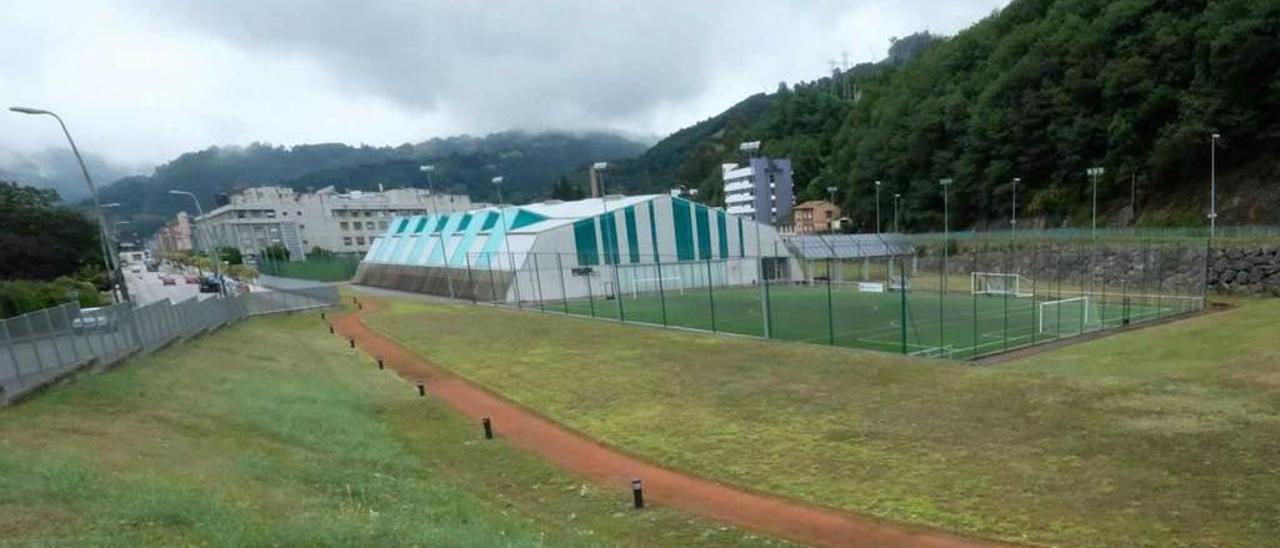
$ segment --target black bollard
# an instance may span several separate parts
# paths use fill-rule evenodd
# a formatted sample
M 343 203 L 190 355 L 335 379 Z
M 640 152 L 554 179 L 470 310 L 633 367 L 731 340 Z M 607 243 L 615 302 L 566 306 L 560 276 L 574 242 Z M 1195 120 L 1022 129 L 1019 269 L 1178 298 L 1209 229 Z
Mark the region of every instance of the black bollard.
M 425 385 L 423 380 L 419 380 L 417 383 L 417 387 L 420 398 L 421 397 L 425 396 Z
M 349 341 L 350 348 L 354 349 L 355 347 L 355 343 L 354 338 L 350 338 Z
M 359 310 L 363 310 L 363 304 L 361 303 L 357 303 L 357 306 Z
M 320 316 L 322 320 L 326 319 L 326 313 L 321 311 Z
M 329 332 L 331 335 L 335 333 L 334 327 L 331 325 L 329 325 Z
M 644 509 L 644 501 L 642 479 L 636 478 L 631 481 L 634 506 L 637 509 Z
M 383 357 L 379 356 L 375 359 L 377 359 L 378 368 L 381 370 L 384 369 L 384 362 Z
M 492 439 L 493 437 L 492 423 L 489 417 L 483 417 L 482 422 L 484 433 L 485 439 Z

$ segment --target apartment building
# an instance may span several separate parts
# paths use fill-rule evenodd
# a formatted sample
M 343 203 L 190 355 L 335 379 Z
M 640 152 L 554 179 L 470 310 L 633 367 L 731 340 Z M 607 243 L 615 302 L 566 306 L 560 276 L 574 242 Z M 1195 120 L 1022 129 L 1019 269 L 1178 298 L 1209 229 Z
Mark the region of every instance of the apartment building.
M 825 200 L 813 200 L 799 204 L 793 208 L 794 218 L 794 234 L 809 234 L 832 231 L 834 223 L 840 219 L 841 208 Z
M 300 260 L 315 247 L 338 253 L 366 253 L 375 237 L 386 230 L 392 217 L 464 211 L 473 208 L 470 199 L 466 195 L 432 194 L 427 189 L 405 188 L 373 192 L 363 191 L 338 192 L 331 186 L 312 193 L 299 192 L 285 187 L 256 187 L 247 189 L 230 196 L 227 203 L 197 218 L 197 230 L 207 230 L 217 245 L 238 247 L 244 255 L 259 255 L 265 248 L 280 244 L 290 251 L 290 258 Z
M 748 159 L 746 165 L 728 163 L 722 165 L 725 210 L 729 215 L 740 217 L 771 225 L 777 225 L 781 219 L 786 218 L 794 204 L 792 173 L 790 160 L 786 158 L 753 157 Z
M 155 238 L 155 246 L 157 251 L 162 254 L 167 255 L 181 251 L 191 250 L 193 246 L 192 229 L 192 218 L 185 212 L 179 212 L 162 227 L 157 232 Z

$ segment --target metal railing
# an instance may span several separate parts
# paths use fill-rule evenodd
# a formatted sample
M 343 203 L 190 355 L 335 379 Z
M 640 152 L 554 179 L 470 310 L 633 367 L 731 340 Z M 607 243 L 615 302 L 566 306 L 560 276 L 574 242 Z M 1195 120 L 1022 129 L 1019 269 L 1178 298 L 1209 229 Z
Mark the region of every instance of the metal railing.
M 202 300 L 195 297 L 176 303 L 165 300 L 134 308 L 128 303 L 83 310 L 74 302 L 0 320 L 0 405 L 6 404 L 29 392 L 85 367 L 106 368 L 134 355 L 147 354 L 174 342 L 184 340 L 252 316 L 333 306 L 339 302 L 338 289 L 331 285 L 270 290 Z

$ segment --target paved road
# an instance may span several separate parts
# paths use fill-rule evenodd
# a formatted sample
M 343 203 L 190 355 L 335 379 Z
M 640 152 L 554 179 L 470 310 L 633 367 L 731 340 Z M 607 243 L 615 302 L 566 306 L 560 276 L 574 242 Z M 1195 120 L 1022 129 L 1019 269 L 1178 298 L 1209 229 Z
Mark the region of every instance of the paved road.
M 144 305 L 157 301 L 168 299 L 175 303 L 196 296 L 207 298 L 213 294 L 200 294 L 198 290 L 198 284 L 186 284 L 182 273 L 170 270 L 163 266 L 160 272 L 148 272 L 144 269 L 137 273 L 127 270 L 125 274 L 130 292 L 138 305 Z M 161 276 L 172 276 L 175 280 L 177 285 L 167 286 L 162 283 Z

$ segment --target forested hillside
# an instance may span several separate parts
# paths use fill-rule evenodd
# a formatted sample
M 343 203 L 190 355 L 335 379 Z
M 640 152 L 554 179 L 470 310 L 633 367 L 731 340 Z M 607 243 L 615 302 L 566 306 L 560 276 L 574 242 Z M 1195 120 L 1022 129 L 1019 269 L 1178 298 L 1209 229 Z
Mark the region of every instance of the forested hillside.
M 1014 177 L 1019 177 L 1020 217 L 1050 226 L 1083 221 L 1091 207 L 1086 167 L 1106 167 L 1098 187 L 1104 223 L 1134 223 L 1129 213 L 1130 194 L 1136 195 L 1137 222 L 1149 224 L 1202 224 L 1208 196 L 1211 133 L 1219 132 L 1218 169 L 1222 223 L 1280 223 L 1280 163 L 1274 154 L 1280 141 L 1280 2 L 1247 0 L 1189 1 L 1127 0 L 1015 0 L 1002 11 L 947 39 L 921 33 L 895 42 L 887 60 L 812 82 L 780 87 L 776 93 L 749 98 L 757 108 L 742 113 L 742 105 L 671 136 L 620 172 L 641 174 L 628 189 L 651 190 L 682 184 L 700 187 L 702 200 L 719 202 L 719 163 L 741 159 L 736 147 L 743 140 L 763 140 L 766 154 L 792 156 L 800 199 L 825 197 L 828 185 L 840 188 L 838 198 L 864 231 L 874 224 L 874 180 L 882 180 L 885 208 L 894 193 L 903 193 L 903 223 L 915 230 L 940 228 L 943 203 L 937 180 L 952 177 L 952 225 L 968 228 L 1006 222 Z
M 428 183 L 418 168 L 423 164 L 434 164 L 433 178 L 437 191 L 469 193 L 476 200 L 494 200 L 495 191 L 489 180 L 500 174 L 506 178 L 505 198 L 511 201 L 543 197 L 559 176 L 595 161 L 633 156 L 644 150 L 643 145 L 612 134 L 596 133 L 585 134 L 504 132 L 481 137 L 463 136 L 437 139 L 394 147 L 354 147 L 343 144 L 319 144 L 288 147 L 255 144 L 245 147 L 215 147 L 183 155 L 157 168 L 152 175 L 124 178 L 102 189 L 102 202 L 120 202 L 119 215 L 132 221 L 131 228 L 141 234 L 149 234 L 180 209 L 194 213 L 189 197 L 169 195 L 170 188 L 197 193 L 205 208 L 212 208 L 218 194 L 249 186 L 280 185 L 303 190 L 333 185 L 341 190 L 376 189 L 380 183 L 389 188 L 404 186 L 426 187 Z

